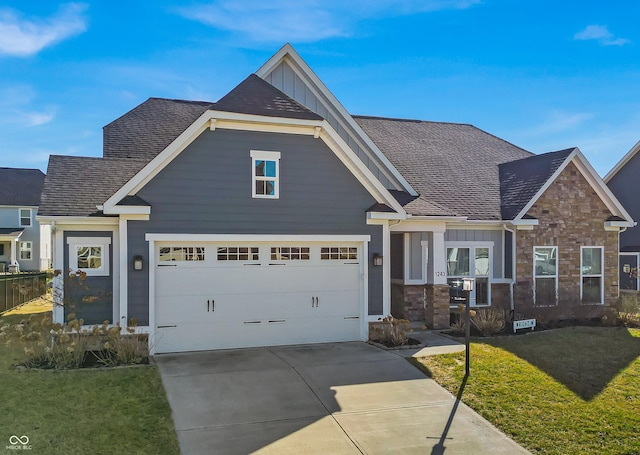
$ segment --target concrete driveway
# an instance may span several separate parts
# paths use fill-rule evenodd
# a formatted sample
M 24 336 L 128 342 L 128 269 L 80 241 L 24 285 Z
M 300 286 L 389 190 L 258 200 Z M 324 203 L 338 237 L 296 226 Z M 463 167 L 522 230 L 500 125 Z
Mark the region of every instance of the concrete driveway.
M 361 342 L 244 349 L 161 355 L 156 358 L 171 407 L 182 454 L 346 454 L 523 454 L 528 453 L 464 405 L 456 402 L 454 397 L 399 356 Z

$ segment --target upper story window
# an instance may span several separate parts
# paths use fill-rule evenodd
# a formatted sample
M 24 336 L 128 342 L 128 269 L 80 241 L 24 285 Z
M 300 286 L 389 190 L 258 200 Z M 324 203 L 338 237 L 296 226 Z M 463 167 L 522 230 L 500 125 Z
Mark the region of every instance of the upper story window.
M 279 198 L 279 168 L 280 152 L 262 151 L 253 150 L 249 153 L 252 159 L 252 197 L 257 198 L 271 198 L 275 199 Z
M 32 225 L 31 214 L 31 209 L 27 208 L 26 209 L 22 208 L 19 211 L 19 217 L 20 227 L 28 227 Z

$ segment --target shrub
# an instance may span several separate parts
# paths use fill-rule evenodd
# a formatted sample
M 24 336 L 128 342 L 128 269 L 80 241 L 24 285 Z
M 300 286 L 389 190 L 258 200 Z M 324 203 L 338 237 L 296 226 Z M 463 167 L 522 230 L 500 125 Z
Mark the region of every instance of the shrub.
M 485 336 L 490 336 L 503 331 L 506 325 L 506 317 L 504 311 L 490 308 L 484 309 L 477 310 L 475 315 L 471 320 L 472 325 Z
M 373 330 L 379 342 L 388 346 L 401 346 L 408 343 L 408 338 L 407 333 L 410 331 L 409 326 L 409 321 L 404 319 L 397 319 L 392 316 L 388 316 L 379 320 L 380 322 L 374 325 Z

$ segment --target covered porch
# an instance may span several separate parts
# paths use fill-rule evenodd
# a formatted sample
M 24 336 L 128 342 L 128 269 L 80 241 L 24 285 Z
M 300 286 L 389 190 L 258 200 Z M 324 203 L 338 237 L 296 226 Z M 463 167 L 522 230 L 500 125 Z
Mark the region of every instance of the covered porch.
M 18 259 L 19 255 L 18 242 L 24 231 L 23 229 L 17 228 L 0 228 L 0 273 L 15 272 L 19 271 L 19 266 Z
M 391 281 L 391 312 L 394 317 L 423 322 L 429 329 L 449 329 L 451 313 L 457 311 L 458 305 L 464 301 L 462 278 L 474 278 L 474 288 L 470 296 L 471 307 L 493 307 L 509 311 L 511 307 L 513 264 L 513 234 L 501 224 L 493 223 L 471 224 L 454 220 L 449 222 L 417 221 L 400 223 L 390 227 Z

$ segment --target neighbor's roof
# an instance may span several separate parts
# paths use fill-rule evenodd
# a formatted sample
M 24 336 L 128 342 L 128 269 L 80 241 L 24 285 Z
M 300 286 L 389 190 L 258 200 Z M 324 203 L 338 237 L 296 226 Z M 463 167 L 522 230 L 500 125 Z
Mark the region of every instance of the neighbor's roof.
M 421 196 L 403 204 L 408 213 L 418 216 L 464 216 L 474 220 L 501 220 L 501 202 L 498 166 L 503 163 L 529 157 L 533 154 L 471 125 L 401 119 L 355 116 L 355 120 L 417 192 Z
M 499 165 L 502 208 L 502 218 L 506 220 L 513 220 L 531 200 L 565 161 L 576 148 L 571 148 L 533 156 L 523 159 Z
M 38 214 L 42 216 L 82 216 L 101 215 L 96 206 L 101 204 L 131 178 L 145 165 L 147 161 L 142 161 L 130 159 L 110 159 L 68 156 L 52 155 L 50 158 Z
M 17 206 L 38 206 L 40 203 L 40 198 L 45 176 L 39 169 L 33 169 L 11 168 L 2 167 L 0 170 L 0 205 Z

